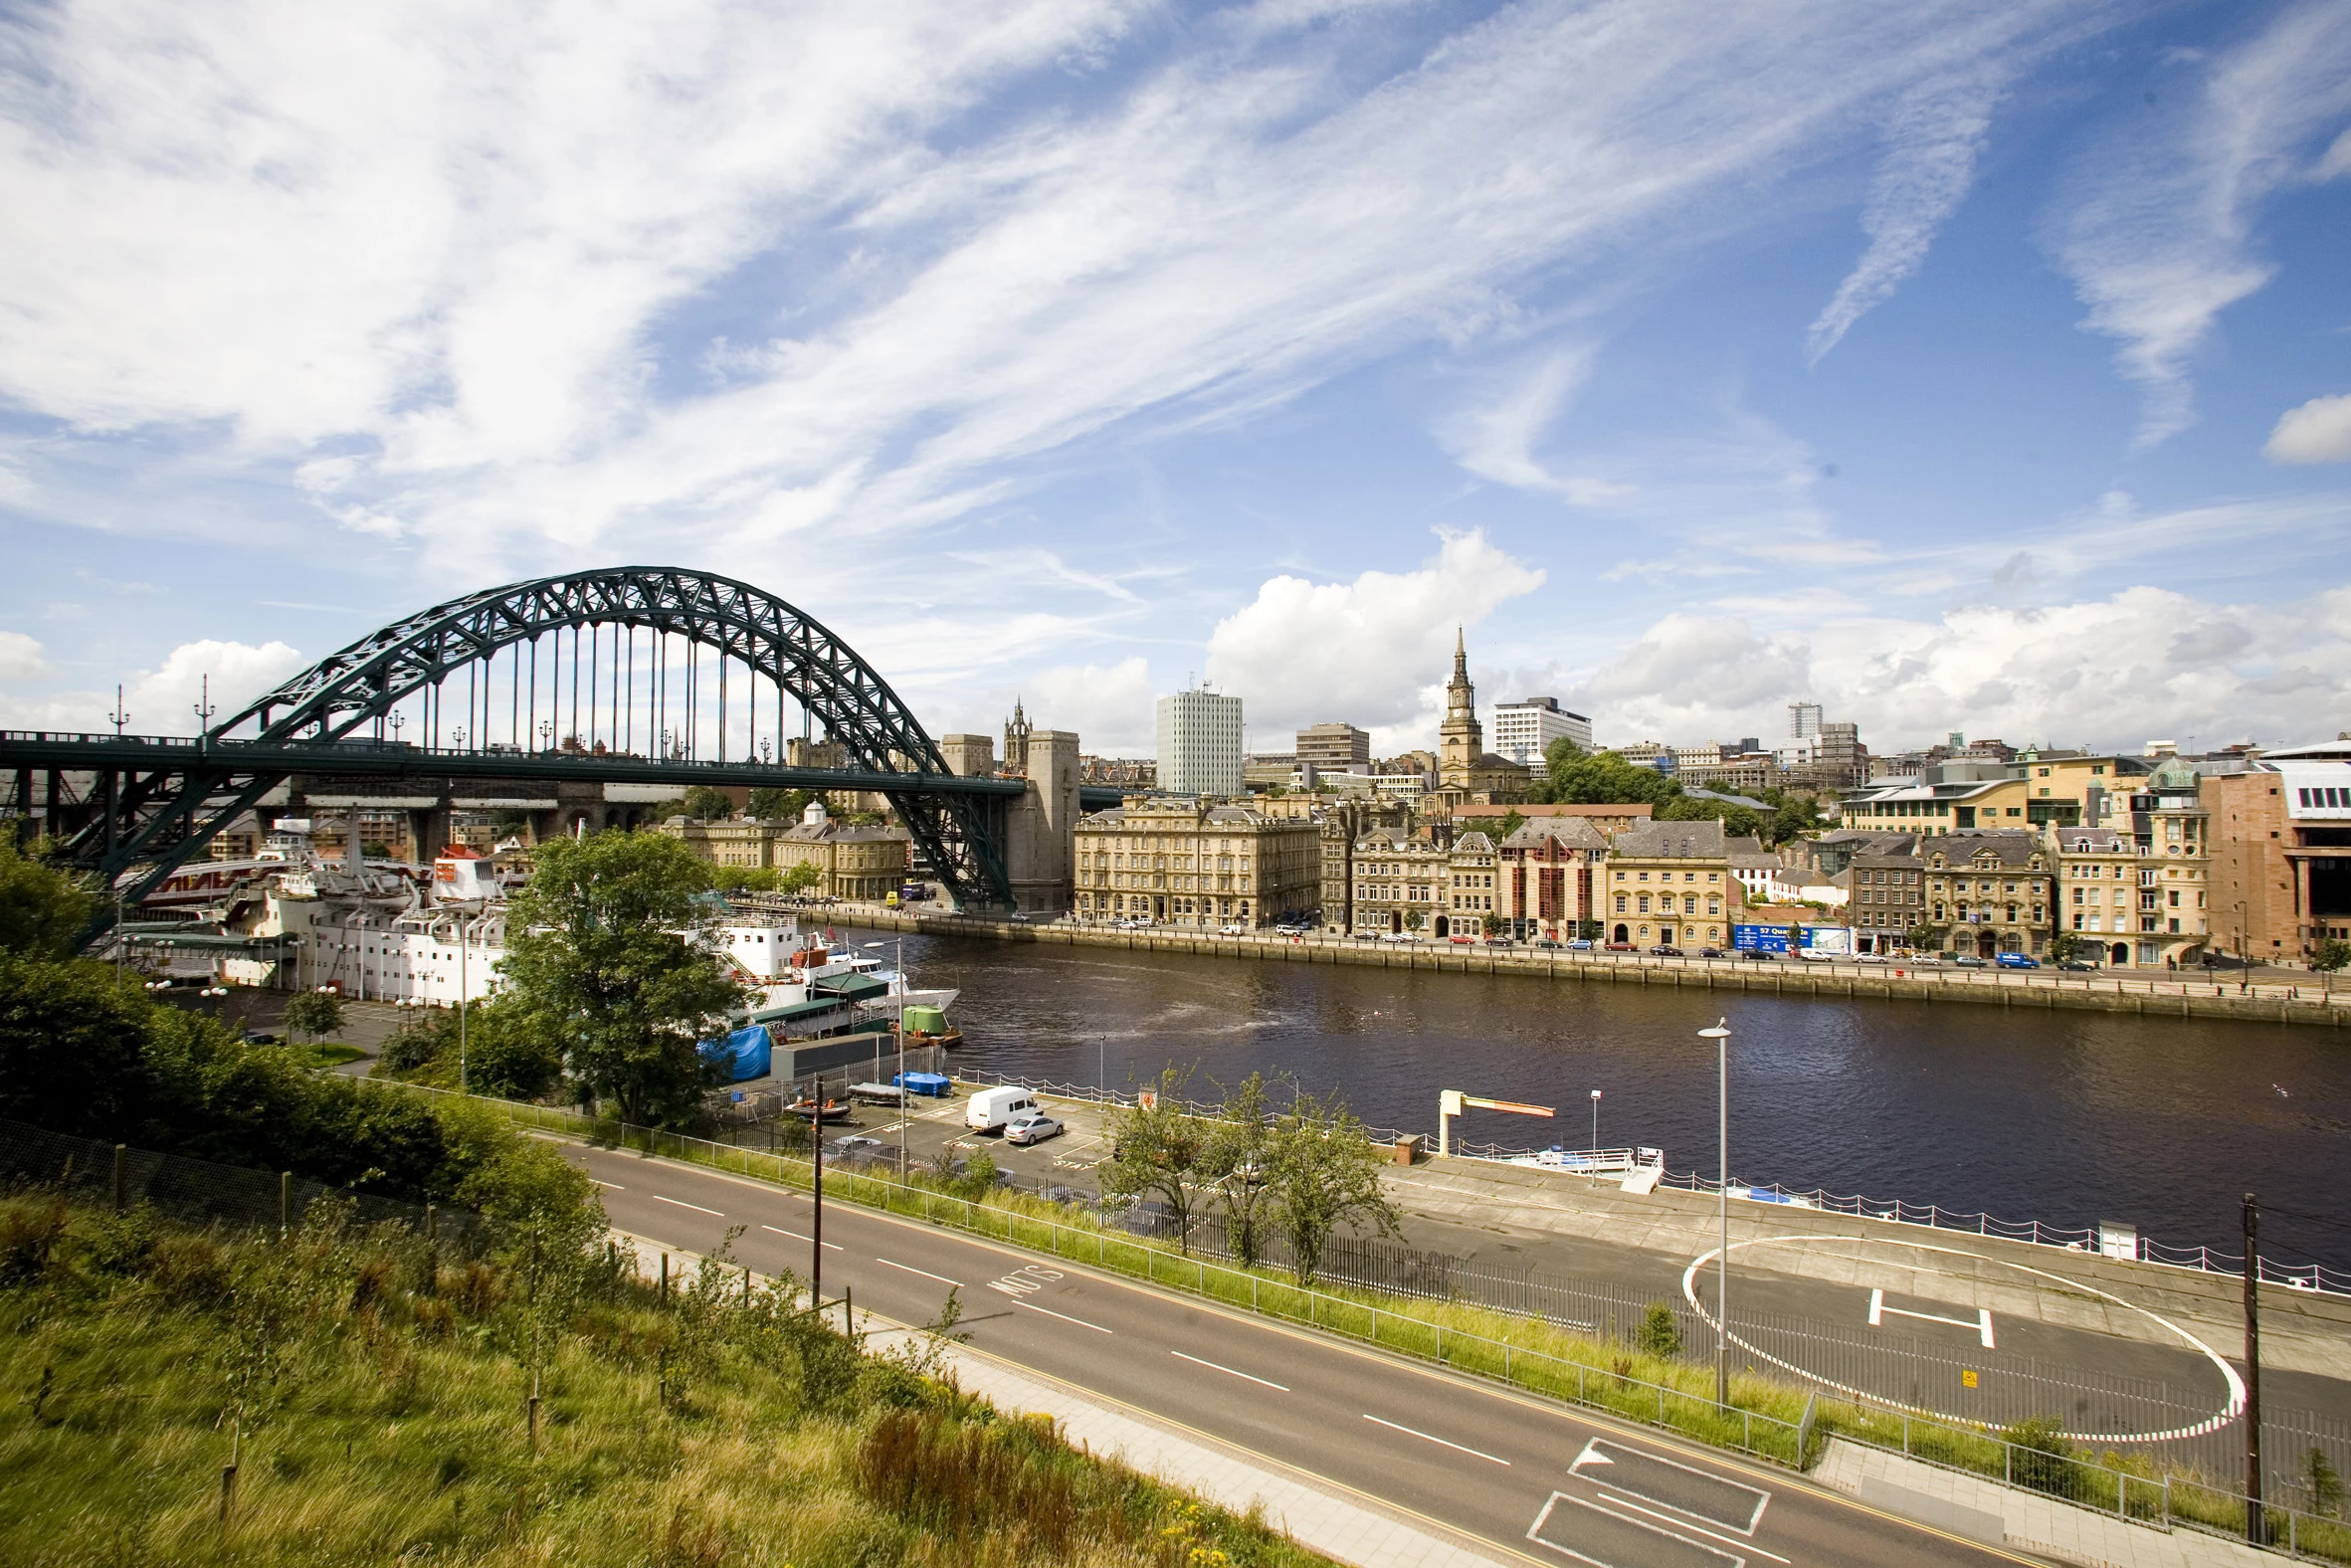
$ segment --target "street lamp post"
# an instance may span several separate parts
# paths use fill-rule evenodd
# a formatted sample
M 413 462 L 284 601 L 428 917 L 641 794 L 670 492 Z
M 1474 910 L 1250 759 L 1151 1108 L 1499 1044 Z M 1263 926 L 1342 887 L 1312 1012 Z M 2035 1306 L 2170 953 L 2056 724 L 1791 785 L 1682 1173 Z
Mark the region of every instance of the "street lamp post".
M 2240 944 L 2239 953 L 2241 964 L 2241 995 L 2250 992 L 2250 973 L 2251 963 L 2248 930 L 2247 905 L 2244 900 L 2238 900 L 2234 906 L 2240 917 Z
M 1714 1040 L 1718 1050 L 1718 1220 L 1717 1338 L 1716 1361 L 1718 1406 L 1727 1406 L 1727 1277 L 1728 1246 L 1727 1207 L 1728 1185 L 1727 1148 L 1727 1041 L 1730 1035 L 1725 1017 L 1714 1028 L 1698 1031 L 1700 1037 Z
M 900 1001 L 897 1018 L 897 1069 L 895 1079 L 899 1117 L 897 1132 L 898 1160 L 898 1180 L 902 1186 L 906 1179 L 906 1138 L 909 1131 L 905 1079 L 905 998 L 910 991 L 903 960 L 902 933 L 895 938 L 897 973 Z M 878 941 L 865 944 L 869 949 L 882 947 L 884 943 Z
M 1602 1089 L 1594 1088 L 1590 1092 L 1592 1126 L 1591 1141 L 1591 1150 L 1595 1160 L 1598 1150 L 1597 1122 L 1602 1096 Z

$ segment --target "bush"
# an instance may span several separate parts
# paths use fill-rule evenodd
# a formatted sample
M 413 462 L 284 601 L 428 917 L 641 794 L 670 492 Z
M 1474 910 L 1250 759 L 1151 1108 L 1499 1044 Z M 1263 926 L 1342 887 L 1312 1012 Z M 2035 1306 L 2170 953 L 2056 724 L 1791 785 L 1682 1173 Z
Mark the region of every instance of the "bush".
M 1670 1306 L 1662 1300 L 1650 1304 L 1636 1332 L 1636 1347 L 1645 1353 L 1662 1359 L 1670 1358 L 1678 1354 L 1682 1346 L 1679 1324 Z
M 2000 1437 L 2014 1448 L 2008 1477 L 2016 1484 L 2068 1498 L 2077 1496 L 2082 1476 L 2075 1450 L 2056 1417 L 2037 1417 L 2001 1430 Z

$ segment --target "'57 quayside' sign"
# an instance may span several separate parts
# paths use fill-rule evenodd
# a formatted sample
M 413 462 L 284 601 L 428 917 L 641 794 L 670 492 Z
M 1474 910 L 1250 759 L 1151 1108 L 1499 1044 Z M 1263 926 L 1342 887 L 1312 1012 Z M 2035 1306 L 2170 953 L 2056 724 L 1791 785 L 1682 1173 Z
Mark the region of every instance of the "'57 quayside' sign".
M 1757 950 L 1785 954 L 1791 950 L 1790 939 L 1792 927 L 1784 925 L 1738 924 L 1733 927 L 1734 948 L 1742 951 Z M 1829 925 L 1805 925 L 1800 927 L 1802 950 L 1831 955 L 1849 955 L 1853 952 L 1852 933 L 1850 927 Z

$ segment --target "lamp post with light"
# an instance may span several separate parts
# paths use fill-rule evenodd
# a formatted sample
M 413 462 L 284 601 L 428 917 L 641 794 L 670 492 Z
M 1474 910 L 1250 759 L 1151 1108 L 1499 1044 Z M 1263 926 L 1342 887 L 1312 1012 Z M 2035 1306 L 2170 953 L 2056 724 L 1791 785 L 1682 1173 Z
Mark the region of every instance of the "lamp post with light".
M 1592 1125 L 1591 1148 L 1595 1162 L 1598 1151 L 1597 1121 L 1602 1097 L 1602 1089 L 1595 1088 L 1590 1091 Z
M 898 1161 L 898 1180 L 902 1187 L 906 1179 L 906 1141 L 909 1130 L 905 1078 L 905 999 L 910 990 L 903 962 L 903 933 L 895 937 L 897 976 L 900 1000 L 897 1016 L 897 1071 L 895 1077 L 899 1120 L 897 1129 Z M 869 949 L 879 949 L 886 944 L 880 940 L 863 944 Z
M 1727 1406 L 1727 1277 L 1728 1246 L 1727 1207 L 1728 1185 L 1727 1148 L 1727 1041 L 1730 1035 L 1725 1017 L 1714 1028 L 1698 1031 L 1699 1037 L 1714 1040 L 1718 1050 L 1718 1214 L 1719 1236 L 1717 1293 L 1717 1338 L 1716 1361 L 1718 1406 Z

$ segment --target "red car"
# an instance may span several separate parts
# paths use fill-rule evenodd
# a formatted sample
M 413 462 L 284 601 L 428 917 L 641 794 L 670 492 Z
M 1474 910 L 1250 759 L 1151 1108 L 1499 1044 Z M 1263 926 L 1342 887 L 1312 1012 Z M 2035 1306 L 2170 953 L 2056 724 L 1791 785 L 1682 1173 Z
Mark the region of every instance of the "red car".
M 1638 952 L 1636 945 L 1630 942 L 1608 942 L 1603 950 L 1614 952 Z

